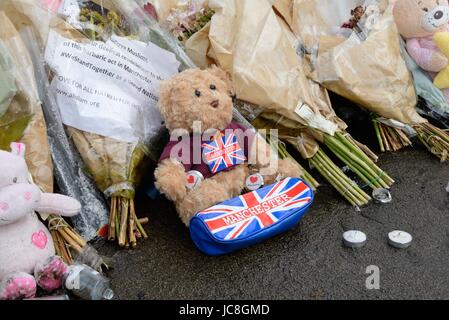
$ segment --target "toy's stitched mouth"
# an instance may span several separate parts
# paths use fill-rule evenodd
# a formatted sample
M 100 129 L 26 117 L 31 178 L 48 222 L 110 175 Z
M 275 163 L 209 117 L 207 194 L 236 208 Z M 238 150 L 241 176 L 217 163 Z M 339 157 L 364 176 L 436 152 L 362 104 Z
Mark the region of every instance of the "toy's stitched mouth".
M 214 108 L 218 108 L 219 104 L 220 104 L 219 100 L 216 100 L 212 102 L 211 103 L 210 105 Z
M 0 218 L 0 221 L 5 222 L 9 222 L 9 220 Z

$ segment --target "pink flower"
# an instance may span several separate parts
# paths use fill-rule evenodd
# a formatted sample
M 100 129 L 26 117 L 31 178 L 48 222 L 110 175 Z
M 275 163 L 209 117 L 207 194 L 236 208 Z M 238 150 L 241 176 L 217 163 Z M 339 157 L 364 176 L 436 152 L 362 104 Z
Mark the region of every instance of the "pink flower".
M 144 11 L 151 17 L 157 21 L 158 21 L 158 16 L 155 7 L 150 3 L 146 3 L 144 6 Z
M 41 4 L 46 8 L 54 12 L 57 12 L 60 6 L 61 5 L 63 0 L 41 0 Z

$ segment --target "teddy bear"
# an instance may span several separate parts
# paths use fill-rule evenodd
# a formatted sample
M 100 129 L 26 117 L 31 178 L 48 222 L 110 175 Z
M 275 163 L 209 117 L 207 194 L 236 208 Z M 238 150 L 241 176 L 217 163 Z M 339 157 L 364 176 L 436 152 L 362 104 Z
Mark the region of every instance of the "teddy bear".
M 55 250 L 51 235 L 48 230 L 37 217 L 36 212 L 70 217 L 80 213 L 81 205 L 77 200 L 61 195 L 42 193 L 36 185 L 29 183 L 28 169 L 24 158 L 25 148 L 24 144 L 13 143 L 11 146 L 12 152 L 0 151 L 0 286 L 0 299 L 33 298 L 36 293 L 37 285 L 47 291 L 52 291 L 61 287 L 63 277 L 67 267 L 61 259 L 55 255 Z
M 399 33 L 405 38 L 407 50 L 410 55 L 421 68 L 428 72 L 430 77 L 434 78 L 448 66 L 448 59 L 438 47 L 433 36 L 440 33 L 447 33 L 449 28 L 449 8 L 447 0 L 397 0 L 394 5 L 393 11 L 394 17 Z M 449 89 L 443 89 L 446 100 L 449 101 Z
M 188 69 L 161 84 L 159 107 L 167 128 L 171 134 L 171 140 L 165 148 L 160 158 L 158 166 L 155 171 L 155 187 L 170 200 L 174 202 L 178 213 L 184 224 L 188 227 L 191 218 L 199 212 L 231 198 L 241 195 L 245 189 L 248 178 L 257 180 L 257 176 L 250 176 L 254 172 L 263 179 L 263 184 L 269 184 L 284 177 L 300 177 L 302 173 L 298 165 L 289 159 L 278 160 L 277 165 L 273 165 L 274 154 L 264 139 L 253 130 L 247 129 L 239 123 L 233 122 L 233 93 L 232 82 L 228 74 L 220 68 L 214 66 L 206 70 Z M 186 187 L 190 179 L 189 172 L 194 172 L 203 179 L 193 190 Z M 220 149 L 227 152 L 220 153 Z

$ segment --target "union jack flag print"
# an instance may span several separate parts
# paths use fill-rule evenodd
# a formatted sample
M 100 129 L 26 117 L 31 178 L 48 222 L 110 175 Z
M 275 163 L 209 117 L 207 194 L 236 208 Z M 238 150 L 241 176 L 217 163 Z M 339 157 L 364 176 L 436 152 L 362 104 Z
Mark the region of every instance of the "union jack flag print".
M 202 144 L 204 159 L 208 165 L 212 173 L 215 174 L 219 172 L 245 162 L 247 160 L 245 156 L 244 152 L 239 145 L 237 135 L 233 132 L 226 132 L 226 134 L 220 133 L 213 141 Z
M 203 221 L 211 233 L 219 240 L 229 241 L 239 239 L 243 239 L 271 226 L 281 222 L 293 214 L 297 213 L 302 209 L 306 209 L 311 203 L 313 198 L 313 194 L 311 190 L 302 180 L 294 178 L 288 178 L 275 184 L 241 196 L 225 202 L 196 214 Z

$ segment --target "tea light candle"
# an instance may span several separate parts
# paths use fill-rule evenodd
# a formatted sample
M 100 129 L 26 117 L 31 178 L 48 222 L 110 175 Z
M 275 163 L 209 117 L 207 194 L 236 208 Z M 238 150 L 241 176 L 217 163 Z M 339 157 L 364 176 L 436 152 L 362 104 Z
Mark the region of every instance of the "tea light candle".
M 346 246 L 352 248 L 360 248 L 364 246 L 366 242 L 367 238 L 366 234 L 360 231 L 354 230 L 349 230 L 351 231 L 346 231 L 343 235 L 343 241 Z
M 410 246 L 412 242 L 412 236 L 408 233 L 404 231 L 394 230 L 396 231 L 393 231 L 388 234 L 389 244 L 394 247 L 400 249 L 404 249 Z

